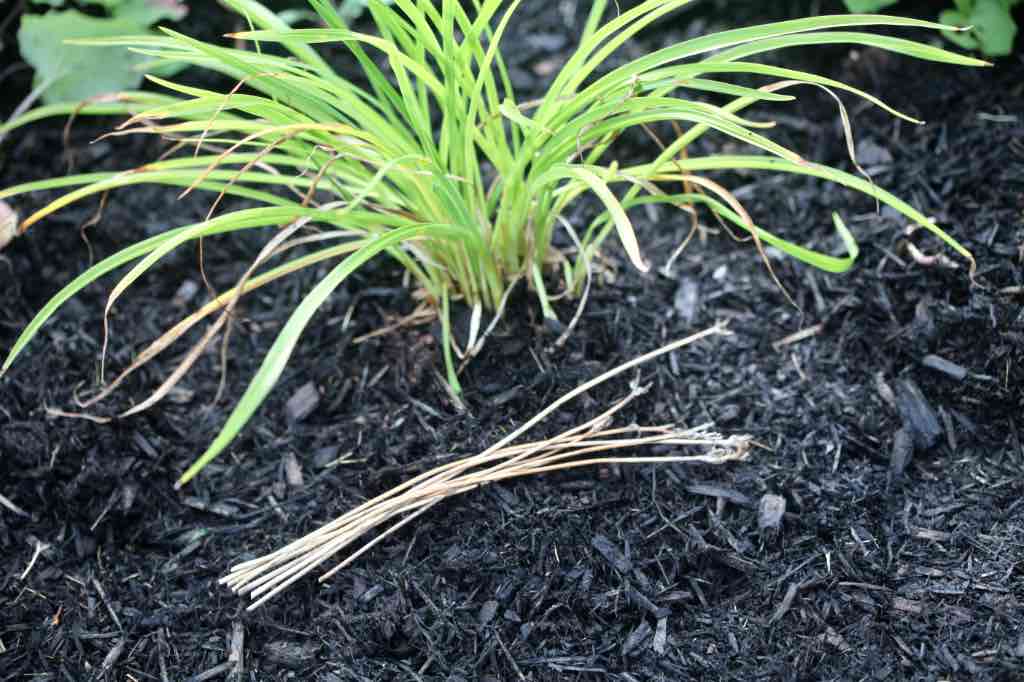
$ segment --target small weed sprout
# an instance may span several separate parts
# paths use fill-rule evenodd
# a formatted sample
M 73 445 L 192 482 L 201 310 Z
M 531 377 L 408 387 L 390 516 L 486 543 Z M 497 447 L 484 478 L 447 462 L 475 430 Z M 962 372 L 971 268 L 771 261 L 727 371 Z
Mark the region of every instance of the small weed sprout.
M 159 63 L 199 66 L 219 72 L 239 84 L 225 94 L 150 77 L 170 93 L 122 92 L 116 99 L 36 109 L 4 127 L 0 133 L 50 115 L 71 113 L 131 115 L 112 135 L 151 134 L 178 140 L 187 152 L 123 172 L 76 175 L 28 183 L 0 192 L 0 200 L 27 192 L 63 187 L 68 192 L 22 220 L 19 233 L 70 203 L 144 182 L 209 192 L 245 198 L 256 206 L 217 214 L 130 245 L 92 266 L 53 296 L 17 339 L 0 371 L 6 371 L 48 318 L 82 287 L 119 268 L 128 267 L 109 295 L 105 313 L 145 272 L 177 247 L 239 230 L 274 230 L 276 235 L 233 289 L 219 294 L 152 343 L 98 398 L 202 321 L 215 316 L 206 333 L 154 395 L 126 415 L 161 398 L 223 329 L 240 297 L 299 270 L 329 261 L 337 262 L 294 309 L 217 437 L 177 482 L 182 486 L 229 445 L 276 384 L 309 320 L 346 278 L 380 253 L 399 261 L 440 316 L 447 382 L 459 391 L 457 352 L 448 315 L 455 300 L 474 311 L 502 309 L 508 288 L 521 279 L 527 282 L 546 316 L 552 316 L 552 286 L 575 295 L 583 290 L 598 249 L 613 232 L 634 267 L 648 269 L 627 211 L 646 203 L 705 209 L 763 243 L 831 273 L 849 269 L 857 254 L 857 242 L 836 214 L 832 220 L 849 253 L 837 258 L 784 240 L 755 224 L 736 197 L 701 173 L 722 170 L 767 171 L 811 176 L 849 187 L 875 198 L 930 231 L 973 264 L 970 253 L 917 210 L 862 177 L 809 161 L 764 135 L 772 124 L 740 116 L 750 105 L 790 102 L 792 88 L 802 85 L 853 93 L 905 120 L 918 122 L 855 87 L 812 73 L 758 63 L 747 58 L 786 47 L 840 43 L 870 46 L 917 58 L 975 67 L 986 62 L 911 41 L 861 31 L 871 25 L 945 30 L 942 24 L 897 17 L 847 14 L 792 20 L 701 36 L 657 50 L 601 74 L 600 67 L 635 34 L 692 0 L 647 0 L 605 19 L 607 1 L 593 1 L 578 47 L 538 101 L 518 102 L 498 46 L 521 0 L 477 0 L 471 13 L 455 0 L 368 0 L 379 35 L 351 31 L 330 0 L 309 0 L 325 28 L 293 29 L 255 0 L 225 0 L 253 29 L 230 36 L 253 47 L 249 50 L 208 44 L 164 28 L 164 35 L 101 40 L 90 43 L 127 46 Z M 611 145 L 625 129 L 671 122 L 679 133 L 650 162 L 623 168 L 609 158 Z M 551 241 L 571 203 L 586 192 L 603 203 L 604 213 L 572 235 L 574 252 L 555 250 Z M 341 78 L 312 46 L 321 43 L 344 45 L 362 67 L 365 86 Z M 693 142 L 713 131 L 753 148 L 753 154 L 692 155 Z M 730 98 L 722 107 L 686 98 L 691 92 L 713 92 Z M 762 76 L 767 82 L 757 89 L 730 83 L 731 75 Z M 300 257 L 289 253 L 298 244 L 315 245 Z M 479 350 L 472 338 L 460 348 Z

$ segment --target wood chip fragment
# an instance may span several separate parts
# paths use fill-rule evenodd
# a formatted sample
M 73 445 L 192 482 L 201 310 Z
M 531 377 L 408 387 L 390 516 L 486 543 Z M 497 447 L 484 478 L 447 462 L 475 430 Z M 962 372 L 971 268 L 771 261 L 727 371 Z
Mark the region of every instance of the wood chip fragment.
M 777 351 L 786 346 L 797 343 L 820 334 L 824 329 L 824 323 L 819 323 L 800 330 L 775 341 L 772 343 L 773 349 Z
M 761 497 L 758 509 L 758 526 L 761 531 L 772 530 L 777 530 L 780 526 L 786 510 L 786 500 L 782 496 L 771 494 L 767 494 Z
M 199 285 L 195 280 L 189 279 L 185 279 L 179 286 L 172 299 L 172 305 L 179 308 L 187 306 L 199 291 Z
M 304 479 L 301 465 L 293 452 L 287 452 L 283 458 L 285 478 L 288 485 L 297 488 L 301 488 L 304 484 Z
M 908 599 L 903 597 L 895 596 L 892 600 L 891 608 L 895 611 L 917 615 L 924 613 L 925 607 L 922 602 Z
M 478 625 L 482 628 L 490 624 L 493 620 L 498 610 L 499 604 L 496 600 L 489 600 L 482 606 L 478 615 Z
M 238 513 L 238 509 L 229 503 L 223 502 L 211 502 L 196 496 L 186 496 L 180 501 L 186 506 L 193 509 L 218 515 L 227 518 L 234 518 Z
M 945 542 L 951 540 L 953 536 L 948 532 L 940 531 L 926 528 L 914 527 L 911 530 L 911 536 L 917 539 L 922 539 L 940 542 Z
M 314 382 L 310 381 L 305 384 L 294 393 L 291 396 L 286 403 L 285 410 L 288 419 L 294 421 L 300 421 L 308 416 L 315 410 L 321 398 Z
M 769 624 L 773 624 L 777 622 L 789 611 L 800 588 L 799 584 L 794 582 L 789 585 L 783 598 L 776 610 L 769 620 Z
M 890 472 L 894 479 L 902 476 L 913 455 L 914 448 L 912 430 L 905 426 L 896 431 L 894 436 L 892 448 L 890 454 Z
M 654 618 L 659 619 L 667 617 L 671 613 L 669 609 L 662 608 L 653 603 L 649 598 L 634 587 L 631 586 L 627 588 L 627 594 L 631 602 L 639 608 L 651 614 Z
M 685 485 L 685 489 L 692 494 L 718 498 L 726 500 L 739 506 L 748 507 L 754 507 L 753 501 L 746 495 L 736 490 L 712 484 L 698 483 L 690 483 Z
M 824 640 L 843 653 L 849 652 L 852 648 L 842 635 L 830 626 L 828 626 L 823 637 Z
M 655 653 L 662 655 L 665 653 L 667 640 L 667 617 L 664 617 L 658 620 L 653 640 L 651 646 Z
M 4 507 L 13 513 L 20 516 L 28 518 L 30 514 L 21 508 L 2 494 L 0 494 L 0 506 Z
M 695 279 L 691 277 L 685 277 L 680 284 L 675 293 L 673 299 L 673 307 L 679 315 L 682 322 L 686 325 L 692 324 L 697 314 L 700 292 L 699 282 Z
M 896 383 L 895 389 L 897 406 L 905 425 L 912 429 L 916 449 L 927 450 L 934 446 L 942 432 L 936 413 L 915 382 L 910 379 L 902 379 Z
M 0 200 L 0 251 L 18 235 L 17 228 L 19 221 L 19 217 L 16 211 L 6 202 Z
M 651 627 L 646 621 L 642 621 L 629 635 L 623 644 L 621 654 L 625 656 L 634 651 L 649 638 L 653 631 Z
M 230 661 L 225 661 L 213 667 L 188 679 L 188 682 L 206 682 L 220 677 L 231 670 L 234 666 L 234 662 Z
M 598 534 L 591 540 L 591 546 L 611 565 L 621 573 L 627 573 L 632 568 L 631 563 L 625 555 L 616 547 L 612 543 L 606 536 Z
M 961 381 L 969 374 L 965 368 L 942 357 L 933 354 L 929 354 L 922 359 L 922 365 L 929 368 L 943 373 L 957 381 Z
M 122 636 L 108 653 L 101 664 L 99 676 L 103 676 L 115 666 L 123 653 L 126 645 L 126 638 Z
M 233 665 L 232 675 L 237 679 L 241 679 L 244 674 L 244 638 L 245 632 L 243 623 L 239 620 L 235 620 L 232 625 L 232 630 L 230 640 L 228 662 Z
M 263 646 L 263 653 L 266 660 L 275 664 L 292 669 L 299 669 L 312 663 L 321 649 L 321 643 L 312 641 L 301 643 L 283 640 L 269 642 Z

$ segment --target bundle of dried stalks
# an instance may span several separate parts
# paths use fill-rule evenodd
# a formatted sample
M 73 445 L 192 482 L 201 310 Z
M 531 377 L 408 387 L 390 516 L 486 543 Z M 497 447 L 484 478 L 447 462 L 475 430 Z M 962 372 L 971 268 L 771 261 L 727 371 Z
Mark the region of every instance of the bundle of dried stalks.
M 318 530 L 266 556 L 238 564 L 220 582 L 257 600 L 247 608 L 254 610 L 319 565 L 372 530 L 391 524 L 387 528 L 321 577 L 325 581 L 395 531 L 415 519 L 442 500 L 497 481 L 560 470 L 600 464 L 705 462 L 716 464 L 747 457 L 751 442 L 749 436 L 724 436 L 710 431 L 707 425 L 685 430 L 671 425 L 611 427 L 612 417 L 648 389 L 635 383 L 628 394 L 603 413 L 550 439 L 516 445 L 510 443 L 570 400 L 605 381 L 651 359 L 711 335 L 728 333 L 722 324 L 667 345 L 613 369 L 569 392 L 498 443 L 477 455 L 457 460 L 430 470 L 357 507 Z M 602 453 L 655 445 L 702 446 L 706 451 L 693 455 L 635 456 L 610 456 Z

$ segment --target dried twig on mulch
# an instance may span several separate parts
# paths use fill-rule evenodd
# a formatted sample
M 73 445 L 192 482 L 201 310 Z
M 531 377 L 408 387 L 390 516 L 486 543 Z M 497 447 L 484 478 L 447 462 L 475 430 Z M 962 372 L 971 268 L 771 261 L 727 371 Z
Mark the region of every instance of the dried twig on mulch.
M 619 366 L 574 389 L 486 451 L 432 469 L 355 508 L 322 528 L 268 555 L 236 565 L 220 582 L 257 600 L 248 609 L 255 609 L 325 561 L 374 529 L 387 526 L 385 530 L 319 578 L 322 582 L 349 564 L 378 543 L 434 506 L 440 501 L 497 481 L 572 468 L 609 463 L 664 463 L 699 462 L 716 464 L 748 457 L 751 441 L 749 436 L 724 436 L 710 430 L 710 424 L 684 430 L 673 425 L 611 427 L 613 416 L 649 389 L 634 382 L 629 393 L 601 414 L 554 437 L 515 446 L 512 442 L 567 402 L 607 380 L 649 360 L 709 336 L 729 333 L 721 324 L 665 346 Z M 701 454 L 645 456 L 609 455 L 605 453 L 656 445 L 668 445 L 706 448 Z

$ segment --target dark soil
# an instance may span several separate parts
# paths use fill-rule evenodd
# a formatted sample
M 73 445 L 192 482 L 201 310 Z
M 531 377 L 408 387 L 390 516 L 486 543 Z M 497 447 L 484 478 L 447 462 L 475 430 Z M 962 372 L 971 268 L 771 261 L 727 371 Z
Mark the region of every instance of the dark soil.
M 96 387 L 106 284 L 88 288 L 49 323 L 0 385 L 0 494 L 20 511 L 0 508 L 0 679 L 109 680 L 351 680 L 1024 679 L 1024 61 L 1019 54 L 988 70 L 956 69 L 845 48 L 817 53 L 817 69 L 873 92 L 929 124 L 914 128 L 857 104 L 852 108 L 861 158 L 877 182 L 934 217 L 978 257 L 977 285 L 961 270 L 917 264 L 907 250 L 904 223 L 862 198 L 817 183 L 759 175 L 726 177 L 756 218 L 790 238 L 828 250 L 838 247 L 827 217 L 835 207 L 864 241 L 853 272 L 834 277 L 770 254 L 773 269 L 800 307 L 789 304 L 750 245 L 722 235 L 691 245 L 671 276 L 635 273 L 615 246 L 606 249 L 618 276 L 593 292 L 578 332 L 554 353 L 536 310 L 525 296 L 464 378 L 466 412 L 452 406 L 433 371 L 439 363 L 429 328 L 411 329 L 354 346 L 351 340 L 412 308 L 396 267 L 382 260 L 359 273 L 317 316 L 277 389 L 231 449 L 180 494 L 171 484 L 217 431 L 287 313 L 319 274 L 308 272 L 247 302 L 232 340 L 226 399 L 211 407 L 220 374 L 214 356 L 204 359 L 169 398 L 140 416 L 106 425 L 48 415 L 48 408 L 75 411 L 75 396 Z M 272 550 L 446 457 L 479 452 L 552 400 L 601 371 L 724 318 L 734 332 L 646 366 L 640 377 L 654 389 L 627 410 L 622 423 L 714 423 L 726 433 L 750 433 L 762 444 L 749 461 L 721 466 L 612 467 L 523 480 L 474 492 L 441 504 L 322 587 L 309 577 L 257 612 L 215 582 L 234 562 Z M 139 188 L 111 196 L 100 224 L 79 235 L 95 204 L 73 207 L 39 225 L 0 254 L 0 348 L 6 348 L 48 297 L 89 263 L 133 239 L 201 217 L 209 197 L 176 202 L 173 191 Z M 189 309 L 173 300 L 183 280 L 199 281 L 195 253 L 185 249 L 142 279 L 114 309 L 108 367 L 124 367 L 137 350 Z M 828 96 L 807 90 L 793 109 L 780 109 L 778 138 L 818 161 L 846 164 L 838 117 Z M 548 61 L 569 51 L 575 19 L 527 2 L 516 41 L 515 76 L 529 89 Z M 59 121 L 15 134 L 0 152 L 0 186 L 65 172 Z M 82 121 L 73 130 L 70 147 L 78 169 L 130 167 L 159 153 L 149 140 L 87 145 L 110 121 Z M 207 267 L 218 287 L 232 282 L 260 248 L 252 235 L 207 244 Z M 638 215 L 645 251 L 658 268 L 689 227 L 683 215 Z M 628 377 L 600 388 L 540 430 L 553 432 L 589 417 L 626 392 Z M 173 353 L 144 369 L 111 400 L 110 412 L 144 398 L 175 365 Z M 730 18 L 709 10 L 698 22 L 662 24 L 649 38 L 657 44 Z M 784 497 L 787 511 L 779 529 L 758 529 L 758 504 L 768 494 Z M 286 401 L 310 382 L 320 397 L 308 417 L 290 418 Z M 911 238 L 926 254 L 939 251 L 936 239 Z M 286 477 L 286 460 L 301 467 L 301 484 Z M 811 53 L 791 52 L 780 59 L 815 63 Z M 45 198 L 18 199 L 24 213 Z M 234 641 L 243 660 L 228 659 Z

